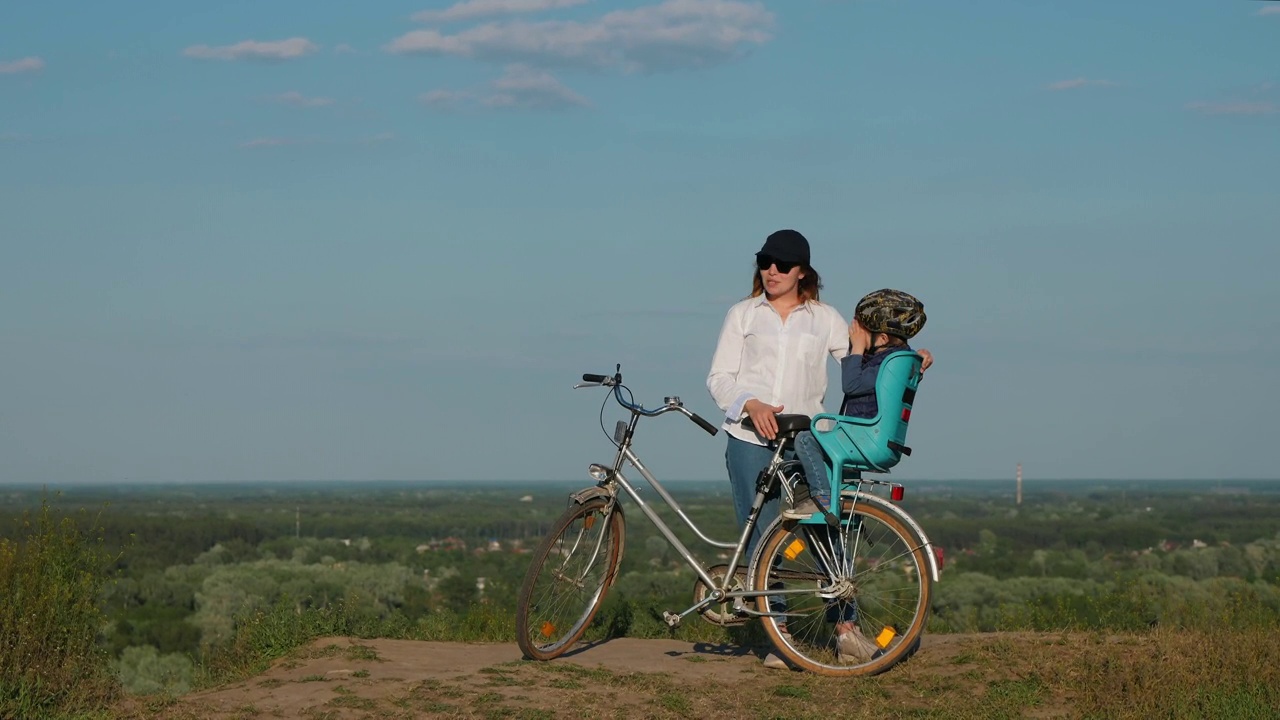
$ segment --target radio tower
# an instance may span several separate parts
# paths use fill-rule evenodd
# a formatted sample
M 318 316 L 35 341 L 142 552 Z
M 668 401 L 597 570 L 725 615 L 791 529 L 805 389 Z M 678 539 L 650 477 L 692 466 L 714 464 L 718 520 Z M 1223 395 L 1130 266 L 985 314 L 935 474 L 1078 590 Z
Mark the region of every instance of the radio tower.
M 1015 504 L 1020 507 L 1022 498 L 1022 466 L 1019 462 L 1016 467 L 1016 499 Z

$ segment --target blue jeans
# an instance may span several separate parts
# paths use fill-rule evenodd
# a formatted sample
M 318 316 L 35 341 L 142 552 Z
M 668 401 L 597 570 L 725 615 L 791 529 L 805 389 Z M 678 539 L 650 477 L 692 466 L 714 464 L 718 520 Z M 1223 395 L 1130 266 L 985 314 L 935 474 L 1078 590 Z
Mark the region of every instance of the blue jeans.
M 729 436 L 725 455 L 735 513 L 740 530 L 745 525 L 756 493 L 756 481 L 761 471 L 767 467 L 773 456 L 773 449 L 751 443 Z M 779 496 L 776 488 L 766 499 L 749 542 L 744 560 L 749 559 L 761 537 L 761 530 L 772 522 L 779 515 Z
M 810 496 L 824 508 L 830 510 L 830 478 L 825 455 L 818 441 L 811 431 L 806 430 L 798 434 L 795 443 L 796 453 L 803 466 Z

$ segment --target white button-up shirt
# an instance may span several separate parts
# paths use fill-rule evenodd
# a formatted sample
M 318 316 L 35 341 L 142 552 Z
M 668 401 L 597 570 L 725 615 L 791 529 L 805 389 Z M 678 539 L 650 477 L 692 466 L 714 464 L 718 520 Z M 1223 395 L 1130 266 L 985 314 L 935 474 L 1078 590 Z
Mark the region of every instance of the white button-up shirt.
M 822 406 L 827 384 L 826 356 L 839 360 L 847 355 L 849 343 L 848 326 L 841 315 L 829 305 L 811 300 L 790 311 L 785 323 L 762 294 L 735 304 L 727 313 L 713 358 L 707 386 L 714 400 L 725 414 L 723 429 L 732 436 L 759 445 L 767 444 L 764 439 L 742 427 L 743 405 L 753 397 L 774 406 L 784 406 L 783 412 L 813 416 L 824 411 Z

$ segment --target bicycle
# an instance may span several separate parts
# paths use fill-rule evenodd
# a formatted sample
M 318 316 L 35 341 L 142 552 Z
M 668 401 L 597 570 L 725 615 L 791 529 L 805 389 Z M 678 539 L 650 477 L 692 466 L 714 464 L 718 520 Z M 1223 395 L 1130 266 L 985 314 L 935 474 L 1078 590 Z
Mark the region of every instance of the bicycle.
M 777 415 L 779 431 L 771 462 L 758 478 L 752 509 L 736 543 L 717 541 L 704 534 L 631 449 L 639 420 L 672 412 L 683 414 L 714 437 L 719 429 L 685 407 L 679 397 L 666 397 L 662 406 L 646 410 L 623 384 L 620 364 L 613 375 L 584 374 L 575 388 L 605 386 L 615 401 L 630 413 L 630 420 L 618 420 L 612 439 L 617 452 L 612 465 L 590 464 L 588 473 L 597 483 L 569 495 L 569 506 L 535 550 L 517 599 L 517 642 L 526 659 L 549 661 L 569 651 L 588 629 L 617 576 L 626 536 L 621 494 L 630 498 L 696 575 L 692 605 L 680 612 L 663 611 L 663 619 L 672 630 L 694 612 L 711 624 L 728 627 L 759 618 L 773 646 L 792 666 L 828 676 L 856 676 L 882 673 L 915 652 L 928 615 L 932 584 L 939 580 L 940 558 L 918 523 L 892 502 L 902 499 L 902 486 L 885 480 L 856 478 L 840 485 L 838 511 L 809 521 L 778 518 L 764 529 L 751 559 L 743 556 L 765 500 L 775 490 L 789 497 L 801 464 L 786 454 L 798 432 L 810 428 L 809 416 Z M 697 559 L 621 472 L 625 463 L 635 468 L 659 496 L 703 543 L 733 552 L 727 564 L 707 566 Z M 845 652 L 835 636 L 835 623 L 851 621 L 862 636 L 859 652 Z M 890 501 L 871 492 L 888 487 Z

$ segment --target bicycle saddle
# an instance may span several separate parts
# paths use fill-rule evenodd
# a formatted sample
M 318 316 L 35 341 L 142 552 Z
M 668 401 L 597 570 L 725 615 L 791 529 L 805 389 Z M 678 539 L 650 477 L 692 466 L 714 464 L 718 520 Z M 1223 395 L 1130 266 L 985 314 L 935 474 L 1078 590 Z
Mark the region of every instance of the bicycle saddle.
M 794 440 L 799 433 L 810 428 L 811 420 L 810 416 L 799 414 L 779 414 L 775 416 L 778 424 L 778 439 Z M 750 417 L 746 417 L 741 420 L 741 425 L 748 430 L 757 431 Z

